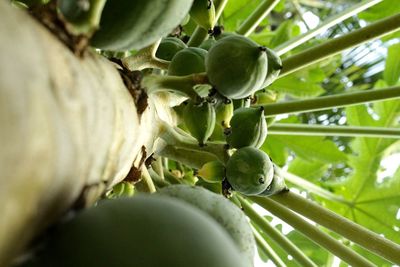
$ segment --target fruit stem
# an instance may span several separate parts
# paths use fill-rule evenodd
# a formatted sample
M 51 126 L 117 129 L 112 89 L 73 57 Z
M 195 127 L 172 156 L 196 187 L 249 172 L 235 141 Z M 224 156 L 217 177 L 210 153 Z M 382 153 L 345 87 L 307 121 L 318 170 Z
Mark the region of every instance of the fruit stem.
M 363 257 L 344 245 L 340 242 L 326 233 L 316 227 L 286 207 L 266 197 L 248 197 L 253 201 L 261 206 L 265 209 L 286 222 L 298 231 L 317 244 L 323 247 L 350 265 L 355 266 L 376 266 Z
M 357 224 L 346 218 L 342 217 L 318 204 L 312 202 L 312 201 L 290 191 L 271 196 L 271 199 L 287 207 L 293 211 L 315 222 L 320 225 L 329 229 L 372 252 L 396 264 L 400 264 L 400 245 L 397 244 Z M 262 202 L 261 200 L 257 200 L 257 202 Z
M 199 26 L 197 26 L 194 31 L 187 43 L 188 46 L 191 47 L 198 47 L 203 41 L 207 39 L 208 35 L 208 31 L 203 28 Z
M 268 133 L 274 135 L 295 135 L 318 136 L 335 136 L 358 137 L 365 137 L 388 138 L 400 138 L 400 129 L 396 128 L 372 127 L 362 127 L 344 126 L 322 125 L 296 124 L 288 123 L 276 123 L 268 127 Z
M 161 149 L 163 150 L 158 151 L 157 154 L 172 160 L 178 161 L 182 163 L 191 168 L 200 169 L 206 162 L 218 160 L 215 156 L 209 153 L 203 151 L 199 151 L 189 150 L 181 148 L 171 145 L 167 145 Z
M 359 92 L 346 93 L 330 96 L 326 96 L 310 99 L 286 102 L 267 104 L 263 105 L 265 112 L 265 116 L 268 117 L 274 116 L 280 114 L 287 114 L 299 112 L 308 112 L 312 111 L 328 109 L 336 107 L 340 107 L 359 104 L 370 102 L 383 100 L 387 100 L 400 97 L 400 86 L 392 87 L 381 89 L 368 90 Z
M 258 214 L 246 200 L 239 196 L 238 197 L 242 206 L 242 208 L 245 213 L 250 219 L 253 222 L 267 235 L 271 238 L 290 255 L 302 266 L 313 267 L 318 266 L 313 262 L 294 244 L 284 235 L 275 228 L 263 217 Z
M 253 226 L 252 228 L 257 246 L 264 254 L 266 254 L 269 259 L 278 267 L 283 267 L 287 266 L 285 264 L 276 253 L 273 249 L 261 235 Z
M 153 181 L 153 182 L 157 188 L 162 188 L 170 185 L 171 184 L 164 179 L 159 176 L 153 169 L 149 169 L 148 171 Z
M 224 143 L 219 143 L 207 142 L 205 146 L 200 147 L 196 139 L 191 136 L 185 132 L 184 132 L 178 128 L 170 126 L 170 125 L 165 123 L 163 126 L 161 137 L 167 144 L 179 148 L 191 151 L 205 152 L 210 154 L 214 156 L 221 162 L 225 165 L 229 158 L 230 157 Z
M 156 191 L 155 186 L 151 177 L 146 167 L 145 166 L 141 168 L 142 174 L 141 176 L 142 180 L 142 181 L 146 187 L 148 192 L 151 193 L 157 192 Z
M 189 97 L 194 100 L 198 99 L 200 97 L 193 87 L 199 84 L 208 84 L 208 79 L 205 73 L 196 73 L 191 75 L 183 76 L 176 76 L 154 75 L 149 75 L 144 77 L 142 81 L 142 87 L 146 89 L 147 94 L 155 93 L 161 91 L 169 90 L 181 95 L 185 95 Z
M 347 49 L 377 38 L 390 34 L 400 28 L 400 13 L 395 15 L 391 16 L 373 23 L 363 28 L 356 30 L 334 39 L 325 42 L 305 50 L 299 53 L 284 59 L 282 63 L 283 67 L 279 77 L 283 77 L 297 70 L 301 69 L 335 55 Z
M 266 18 L 273 9 L 279 2 L 281 0 L 264 0 L 264 1 L 260 3 L 257 7 L 247 18 L 238 28 L 236 31 L 236 33 L 246 36 L 249 36 L 256 28 L 262 21 L 262 20 Z
M 135 54 L 131 56 L 122 59 L 122 63 L 124 67 L 132 71 L 135 70 L 142 70 L 146 68 L 155 68 L 164 70 L 168 69 L 170 62 L 165 60 L 160 59 L 156 57 L 156 52 L 162 39 L 159 39 L 158 41 L 140 50 Z
M 325 21 L 316 28 L 294 38 L 274 48 L 274 50 L 279 56 L 284 54 L 301 45 L 309 40 L 314 37 L 324 32 L 329 28 L 336 25 L 350 17 L 357 14 L 366 9 L 379 3 L 384 0 L 367 0 L 369 1 L 364 1 L 349 8 L 338 14 L 333 16 Z
M 164 180 L 164 175 L 163 168 L 162 159 L 161 157 L 157 157 L 153 163 L 152 161 L 151 167 L 152 165 L 152 170 L 154 170 L 161 179 Z

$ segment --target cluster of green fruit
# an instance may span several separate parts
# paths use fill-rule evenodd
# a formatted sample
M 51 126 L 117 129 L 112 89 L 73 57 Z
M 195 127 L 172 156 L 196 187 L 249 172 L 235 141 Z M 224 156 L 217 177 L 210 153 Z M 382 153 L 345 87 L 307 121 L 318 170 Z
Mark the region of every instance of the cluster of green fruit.
M 135 266 L 157 267 L 164 266 L 185 267 L 189 266 L 198 267 L 218 267 L 225 266 L 248 267 L 252 266 L 255 250 L 255 243 L 250 226 L 242 211 L 235 205 L 225 198 L 202 188 L 185 185 L 173 185 L 162 189 L 157 193 L 152 195 L 140 194 L 131 198 L 121 198 L 100 202 L 97 206 L 81 212 L 72 219 L 62 223 L 52 230 L 44 246 L 31 260 L 19 267 L 51 266 L 68 267 L 108 266 L 128 267 Z
M 267 127 L 264 109 L 243 104 L 250 98 L 257 98 L 257 105 L 271 100 L 268 93 L 260 92 L 277 78 L 282 67 L 281 59 L 270 49 L 259 45 L 248 38 L 234 33 L 217 33 L 213 31 L 216 21 L 215 3 L 210 0 L 155 0 L 141 1 L 57 0 L 58 9 L 67 23 L 84 29 L 83 24 L 94 21 L 95 13 L 102 10 L 97 30 L 89 33 L 91 45 L 102 50 L 119 51 L 140 50 L 162 39 L 155 54 L 156 58 L 169 62 L 168 69 L 162 75 L 178 77 L 204 73 L 209 84 L 204 94 L 204 88 L 193 88 L 197 93 L 175 109 L 182 119 L 181 127 L 197 140 L 200 150 L 210 142 L 222 142 L 228 149 L 229 158 L 226 162 L 212 161 L 205 164 L 198 172 L 204 187 L 217 183 L 221 185 L 227 182 L 232 189 L 245 195 L 272 195 L 284 189 L 285 185 L 281 174 L 266 153 L 259 149 L 267 137 Z M 130 199 L 124 198 L 101 203 L 96 207 L 80 213 L 74 219 L 59 225 L 47 243 L 45 253 L 39 254 L 36 263 L 31 261 L 29 266 L 124 266 L 138 265 L 143 266 L 250 266 L 254 255 L 254 242 L 251 231 L 242 212 L 228 200 L 200 187 L 174 186 L 162 189 L 159 196 L 137 196 Z M 191 19 L 211 35 L 198 47 L 190 47 L 178 37 L 165 37 L 189 15 Z M 134 192 L 130 184 L 121 184 L 119 188 L 115 188 L 114 197 Z M 176 197 L 192 205 L 175 200 L 170 197 Z M 79 250 L 74 245 L 79 243 Z

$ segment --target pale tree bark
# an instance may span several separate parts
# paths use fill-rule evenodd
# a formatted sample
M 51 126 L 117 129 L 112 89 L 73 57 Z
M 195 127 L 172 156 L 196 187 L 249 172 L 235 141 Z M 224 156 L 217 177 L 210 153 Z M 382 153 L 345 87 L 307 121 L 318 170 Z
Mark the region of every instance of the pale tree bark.
M 11 260 L 26 247 L 35 235 L 56 220 L 70 208 L 83 193 L 89 202 L 95 199 L 114 184 L 124 179 L 134 162 L 138 162 L 141 157 L 142 146 L 146 147 L 147 156 L 151 154 L 160 129 L 159 125 L 160 116 L 170 124 L 175 120 L 168 106 L 163 104 L 168 101 L 167 96 L 149 99 L 149 106 L 139 119 L 133 99 L 125 87 L 114 65 L 94 52 L 87 55 L 82 59 L 78 58 L 43 27 L 24 12 L 10 6 L 7 1 L 0 1 L 0 215 L 0 266 L 9 266 Z

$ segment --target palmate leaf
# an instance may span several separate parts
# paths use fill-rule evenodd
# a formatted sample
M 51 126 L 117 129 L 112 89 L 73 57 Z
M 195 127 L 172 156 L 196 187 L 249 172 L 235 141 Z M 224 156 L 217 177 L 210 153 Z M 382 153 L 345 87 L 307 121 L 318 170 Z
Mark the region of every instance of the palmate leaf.
M 394 85 L 399 81 L 400 75 L 400 60 L 399 62 L 400 54 L 400 43 L 398 43 L 393 45 L 388 48 L 388 53 L 385 67 L 383 75 L 385 81 L 389 86 L 393 86 Z
M 273 136 L 274 141 L 280 143 L 284 145 L 289 149 L 293 151 L 296 155 L 306 160 L 311 161 L 315 161 L 325 163 L 335 163 L 342 162 L 346 160 L 346 154 L 339 150 L 335 143 L 330 140 L 324 138 L 319 136 L 300 136 L 278 135 Z
M 400 172 L 399 168 L 393 177 L 388 177 L 382 181 L 378 180 L 378 173 L 380 169 L 380 164 L 386 153 L 393 149 L 400 149 L 399 141 L 395 139 L 373 138 L 355 138 L 351 143 L 351 148 L 354 154 L 349 156 L 348 164 L 352 167 L 353 171 L 349 178 L 341 183 L 331 186 L 335 193 L 340 194 L 352 204 L 346 205 L 324 201 L 326 206 L 334 211 L 349 218 L 359 224 L 379 234 L 383 234 L 387 238 L 397 243 L 400 243 L 400 236 L 398 229 L 400 226 L 400 218 L 398 218 L 400 207 Z M 398 122 L 400 107 L 400 100 L 387 101 L 375 103 L 371 108 L 364 106 L 355 106 L 346 108 L 347 120 L 350 125 L 359 126 L 398 127 Z M 362 252 L 379 266 L 383 266 L 387 265 L 383 261 L 377 262 L 370 253 Z M 379 82 L 377 87 L 385 86 L 384 82 Z M 396 162 L 392 164 L 400 164 Z
M 225 31 L 231 32 L 235 31 L 238 27 L 252 12 L 256 8 L 260 2 L 259 0 L 236 0 L 234 1 L 229 1 L 224 10 L 223 18 L 223 23 Z
M 324 174 L 327 170 L 329 165 L 325 163 L 317 161 L 308 161 L 303 159 L 299 157 L 298 157 L 291 161 L 289 165 L 288 172 L 292 173 L 307 180 L 315 182 L 319 182 L 320 178 L 323 177 Z

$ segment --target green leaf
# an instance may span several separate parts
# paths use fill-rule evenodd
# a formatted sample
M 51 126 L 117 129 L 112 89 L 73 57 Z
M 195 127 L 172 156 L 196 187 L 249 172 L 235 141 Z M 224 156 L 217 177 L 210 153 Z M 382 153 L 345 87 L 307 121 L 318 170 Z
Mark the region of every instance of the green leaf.
M 289 172 L 306 179 L 312 181 L 319 181 L 328 168 L 328 165 L 324 163 L 316 161 L 311 162 L 309 161 L 304 160 L 298 157 L 291 161 L 289 166 L 288 171 Z
M 261 1 L 253 0 L 236 0 L 234 1 L 229 1 L 224 10 L 223 17 L 223 23 L 225 31 L 232 32 L 236 30 L 239 26 L 254 10 L 258 5 Z
M 384 79 L 389 86 L 393 86 L 394 85 L 399 81 L 400 75 L 400 42 L 389 47 L 386 62 L 385 69 L 383 75 Z
M 346 160 L 346 154 L 339 150 L 335 143 L 330 140 L 324 138 L 319 136 L 296 136 L 274 135 L 274 141 L 284 144 L 287 148 L 291 149 L 297 156 L 309 161 L 316 161 L 324 163 L 333 163 L 342 162 Z
M 286 93 L 296 97 L 303 98 L 318 96 L 324 92 L 324 89 L 320 85 L 309 79 L 301 78 L 295 74 L 291 74 L 275 81 L 268 88 L 268 89 L 283 93 Z
M 364 20 L 372 22 L 398 13 L 400 12 L 400 6 L 397 1 L 398 0 L 384 0 L 384 1 L 364 11 L 359 14 L 358 13 L 358 17 Z
M 283 22 L 274 33 L 274 35 L 268 45 L 268 47 L 273 49 L 275 47 L 287 41 L 295 36 L 299 34 L 298 27 L 299 26 L 294 25 L 292 21 L 290 20 L 286 20 L 288 21 Z
M 286 164 L 287 156 L 288 158 L 288 153 L 286 148 L 284 144 L 280 143 L 274 136 L 270 135 L 264 143 L 261 148 L 263 151 L 267 153 L 274 163 L 280 166 L 284 166 Z
M 372 138 L 355 138 L 350 144 L 353 154 L 348 156 L 348 164 L 354 170 L 349 178 L 341 183 L 331 185 L 331 189 L 336 193 L 341 195 L 352 204 L 350 205 L 344 205 L 327 201 L 322 201 L 328 207 L 339 214 L 343 215 L 371 230 L 379 234 L 383 234 L 387 238 L 397 243 L 400 243 L 400 236 L 395 227 L 400 228 L 400 220 L 397 218 L 400 210 L 400 169 L 391 177 L 387 177 L 384 179 L 378 179 L 381 168 L 381 162 L 390 151 L 400 151 L 400 142 L 396 139 Z M 389 101 L 381 101 L 369 106 L 363 105 L 354 106 L 346 108 L 347 120 L 348 124 L 358 126 L 399 127 L 399 123 L 400 101 L 395 100 Z M 369 253 L 369 258 L 378 266 L 387 266 L 387 264 L 373 257 Z M 386 86 L 385 81 L 379 81 L 376 87 L 380 88 Z M 398 164 L 397 161 L 392 164 Z M 364 255 L 368 255 L 365 251 Z

